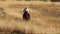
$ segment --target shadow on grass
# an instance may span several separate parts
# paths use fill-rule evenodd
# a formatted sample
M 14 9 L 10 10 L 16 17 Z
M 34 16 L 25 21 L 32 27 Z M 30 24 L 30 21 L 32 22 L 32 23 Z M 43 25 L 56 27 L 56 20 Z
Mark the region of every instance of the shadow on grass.
M 12 34 L 25 34 L 25 32 L 23 31 L 17 30 L 15 30 L 10 33 Z

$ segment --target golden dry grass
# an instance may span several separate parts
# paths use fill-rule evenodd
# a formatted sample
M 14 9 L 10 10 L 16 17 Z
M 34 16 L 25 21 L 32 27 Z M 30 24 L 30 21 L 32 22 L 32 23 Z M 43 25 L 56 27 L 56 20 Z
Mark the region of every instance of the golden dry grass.
M 25 1 L 27 2 L 22 1 L 18 1 L 17 3 L 17 1 L 11 2 L 6 2 L 2 1 L 4 2 L 0 1 L 0 8 L 4 9 L 2 10 L 4 11 L 0 11 L 0 31 L 1 33 L 0 34 L 12 34 L 10 33 L 14 31 L 18 32 L 16 31 L 21 32 L 21 34 L 60 34 L 60 2 L 53 2 L 55 3 L 51 2 L 46 2 L 32 1 L 29 2 Z M 25 6 L 28 6 L 29 10 L 30 8 L 31 20 L 27 21 L 23 21 L 22 17 L 22 13 L 23 9 Z M 18 34 L 19 34 L 20 33 L 18 33 Z

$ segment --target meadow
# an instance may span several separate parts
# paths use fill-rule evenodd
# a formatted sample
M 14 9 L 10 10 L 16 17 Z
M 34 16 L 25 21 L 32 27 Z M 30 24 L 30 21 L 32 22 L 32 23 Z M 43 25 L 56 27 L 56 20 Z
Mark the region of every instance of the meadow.
M 5 1 L 7 2 L 3 1 L 0 1 L 0 34 L 60 34 L 60 2 L 50 2 L 36 1 L 7 1 L 9 2 Z M 30 11 L 31 20 L 27 21 L 24 21 L 22 17 L 23 13 L 23 10 L 25 6 L 29 6 L 28 7 Z

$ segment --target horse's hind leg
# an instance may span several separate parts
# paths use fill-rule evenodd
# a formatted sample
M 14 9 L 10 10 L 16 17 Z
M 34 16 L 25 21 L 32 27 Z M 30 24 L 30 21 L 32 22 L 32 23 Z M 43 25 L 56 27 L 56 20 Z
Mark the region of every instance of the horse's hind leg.
M 27 20 L 30 20 L 30 14 L 28 12 L 27 16 Z

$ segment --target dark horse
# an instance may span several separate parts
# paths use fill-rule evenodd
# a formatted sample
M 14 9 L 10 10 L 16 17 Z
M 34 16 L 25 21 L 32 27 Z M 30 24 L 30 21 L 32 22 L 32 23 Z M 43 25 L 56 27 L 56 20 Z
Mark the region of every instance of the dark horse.
M 30 14 L 28 12 L 24 12 L 23 16 L 23 20 L 30 20 Z

